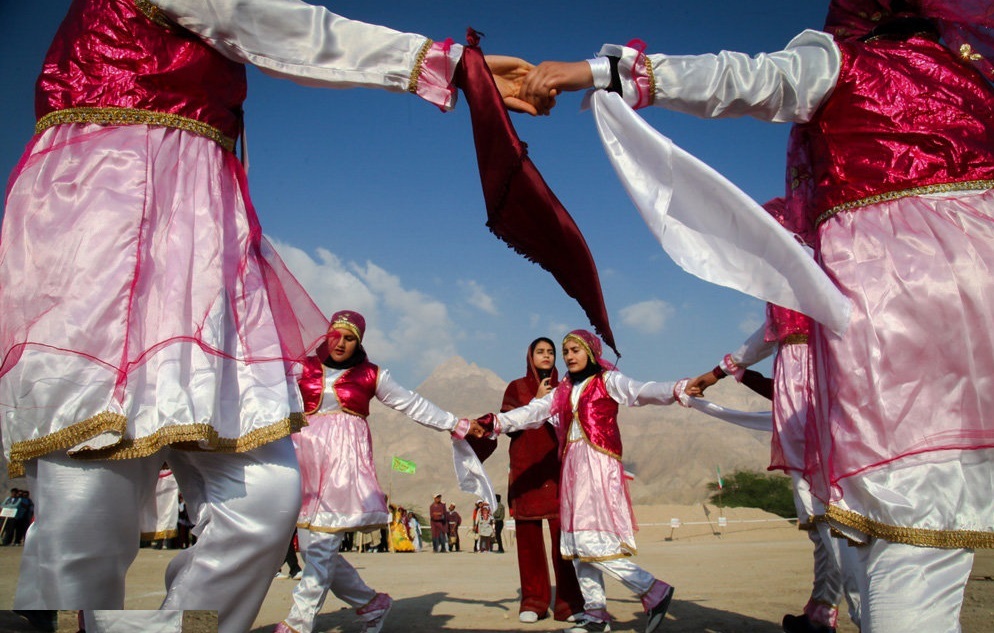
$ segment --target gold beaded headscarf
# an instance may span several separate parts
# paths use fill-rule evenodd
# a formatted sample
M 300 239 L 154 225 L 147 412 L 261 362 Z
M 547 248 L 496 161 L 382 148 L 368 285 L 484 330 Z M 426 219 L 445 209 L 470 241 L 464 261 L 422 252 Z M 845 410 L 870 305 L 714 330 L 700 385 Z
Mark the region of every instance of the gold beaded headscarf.
M 614 369 L 613 365 L 602 358 L 602 345 L 600 340 L 597 336 L 586 330 L 579 329 L 572 331 L 563 338 L 563 345 L 572 340 L 580 344 L 586 352 L 590 361 L 598 365 L 605 370 Z
M 338 329 L 346 329 L 355 335 L 361 344 L 366 326 L 364 317 L 357 312 L 349 310 L 342 310 L 333 314 L 331 321 L 331 327 Z

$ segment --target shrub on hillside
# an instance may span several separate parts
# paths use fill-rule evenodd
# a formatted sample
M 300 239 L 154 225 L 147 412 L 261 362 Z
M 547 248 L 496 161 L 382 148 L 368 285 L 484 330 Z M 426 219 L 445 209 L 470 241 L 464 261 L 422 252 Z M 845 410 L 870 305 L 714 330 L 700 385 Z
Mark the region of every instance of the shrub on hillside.
M 769 474 L 747 471 L 737 471 L 724 478 L 724 488 L 720 491 L 717 482 L 708 483 L 708 488 L 712 491 L 711 502 L 729 507 L 754 507 L 787 518 L 794 517 L 796 513 L 793 498 L 791 478 L 778 474 Z

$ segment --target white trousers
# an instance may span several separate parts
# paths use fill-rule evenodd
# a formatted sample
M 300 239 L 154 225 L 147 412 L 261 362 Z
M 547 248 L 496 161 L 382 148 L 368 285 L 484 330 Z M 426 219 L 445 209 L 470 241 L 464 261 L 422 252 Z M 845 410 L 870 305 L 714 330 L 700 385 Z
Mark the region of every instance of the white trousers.
M 284 623 L 299 633 L 311 633 L 314 621 L 323 606 L 329 590 L 337 597 L 355 609 L 367 604 L 377 595 L 375 591 L 365 584 L 355 569 L 341 554 L 339 550 L 345 533 L 327 533 L 299 530 L 298 537 L 304 560 L 304 573 L 293 593 L 293 605 Z
M 584 600 L 584 611 L 589 614 L 606 613 L 606 596 L 604 587 L 603 572 L 607 573 L 615 578 L 640 597 L 649 592 L 655 581 L 655 577 L 628 558 L 620 558 L 605 561 L 585 562 L 573 558 L 577 578 Z
M 807 532 L 814 548 L 813 582 L 811 600 L 837 609 L 844 597 L 847 601 L 850 618 L 859 627 L 860 611 L 859 584 L 854 572 L 854 564 L 846 564 L 855 554 L 845 541 L 832 536 L 830 526 L 824 522 L 819 522 Z M 811 494 L 808 482 L 798 472 L 791 472 L 795 506 L 799 517 L 803 520 L 810 516 L 825 515 L 824 505 Z M 835 626 L 834 622 L 820 622 L 816 624 Z
M 245 453 L 225 454 L 166 449 L 149 457 L 127 460 L 80 461 L 55 453 L 29 462 L 27 473 L 35 501 L 35 520 L 27 534 L 14 604 L 16 609 L 117 610 L 124 608 L 125 574 L 138 552 L 140 511 L 146 499 L 153 493 L 159 467 L 165 460 L 172 468 L 196 526 L 197 544 L 175 555 L 166 572 L 166 594 L 162 610 L 217 610 L 220 633 L 244 633 L 250 629 L 277 569 L 283 561 L 300 505 L 300 484 L 296 457 L 290 438 L 284 438 Z
M 861 633 L 904 633 L 908 631 L 919 631 L 933 633 L 961 633 L 959 618 L 966 584 L 973 565 L 974 551 L 969 549 L 942 549 L 912 546 L 871 538 L 868 544 L 855 548 L 862 608 Z
M 138 631 L 145 633 L 182 633 L 182 625 L 183 611 L 167 611 L 119 610 L 115 611 L 103 610 L 85 610 L 84 615 L 85 628 L 87 633 L 134 633 Z

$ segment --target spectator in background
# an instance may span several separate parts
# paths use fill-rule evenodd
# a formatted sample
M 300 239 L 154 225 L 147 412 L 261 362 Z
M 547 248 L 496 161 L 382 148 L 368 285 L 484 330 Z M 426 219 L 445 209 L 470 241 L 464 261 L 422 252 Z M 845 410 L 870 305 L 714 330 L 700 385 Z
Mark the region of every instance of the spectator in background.
M 459 552 L 460 548 L 459 528 L 461 525 L 461 516 L 456 510 L 455 504 L 449 504 L 447 516 L 448 540 L 449 550 Z
M 34 512 L 34 504 L 30 497 L 30 492 L 27 490 L 19 490 L 19 494 L 17 514 L 15 518 L 15 527 L 14 544 L 18 546 L 22 544 L 28 528 L 33 520 Z
M 488 553 L 492 551 L 495 532 L 495 522 L 493 518 L 489 504 L 483 503 L 478 514 L 476 521 L 476 531 L 479 537 L 479 552 L 484 553 Z
M 0 504 L 0 508 L 6 509 L 5 515 L 0 522 L 3 526 L 0 535 L 0 545 L 6 546 L 13 543 L 16 530 L 16 513 L 19 501 L 20 493 L 19 489 L 11 487 L 9 496 Z
M 446 507 L 442 499 L 441 493 L 435 493 L 429 512 L 433 552 L 436 553 L 448 551 L 447 545 L 448 523 Z
M 504 553 L 504 549 L 502 541 L 502 534 L 506 510 L 504 505 L 501 501 L 501 495 L 496 493 L 496 507 L 493 511 L 493 516 L 495 527 L 495 537 L 498 553 Z

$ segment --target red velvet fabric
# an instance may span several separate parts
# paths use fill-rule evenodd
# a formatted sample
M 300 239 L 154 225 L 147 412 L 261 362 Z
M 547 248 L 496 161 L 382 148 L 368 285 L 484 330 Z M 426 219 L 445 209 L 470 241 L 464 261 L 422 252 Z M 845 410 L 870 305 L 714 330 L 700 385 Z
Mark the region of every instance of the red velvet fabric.
M 493 233 L 522 255 L 549 271 L 567 294 L 577 300 L 595 329 L 609 346 L 617 352 L 601 290 L 597 269 L 585 240 L 571 216 L 545 182 L 527 154 L 527 146 L 517 136 L 478 44 L 478 36 L 471 30 L 468 44 L 455 75 L 455 83 L 464 93 L 471 115 L 479 169 L 488 215 L 487 226 Z
M 81 107 L 120 107 L 181 115 L 216 128 L 231 140 L 239 136 L 242 124 L 242 106 L 247 88 L 244 65 L 226 58 L 180 26 L 168 29 L 152 22 L 129 1 L 113 0 L 76 0 L 72 4 L 49 49 L 37 84 L 35 108 L 39 118 L 53 111 Z

